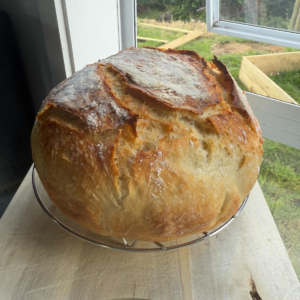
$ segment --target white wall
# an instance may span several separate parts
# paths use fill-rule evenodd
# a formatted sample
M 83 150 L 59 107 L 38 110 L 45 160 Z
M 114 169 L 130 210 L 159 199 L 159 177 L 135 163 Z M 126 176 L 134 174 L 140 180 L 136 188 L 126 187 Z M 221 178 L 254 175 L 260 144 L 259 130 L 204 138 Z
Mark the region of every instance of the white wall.
M 70 36 L 71 46 L 73 54 L 75 72 L 78 71 L 88 64 L 94 63 L 100 59 L 104 59 L 113 54 L 116 54 L 121 48 L 120 41 L 118 4 L 119 0 L 65 0 L 65 4 L 66 14 Z

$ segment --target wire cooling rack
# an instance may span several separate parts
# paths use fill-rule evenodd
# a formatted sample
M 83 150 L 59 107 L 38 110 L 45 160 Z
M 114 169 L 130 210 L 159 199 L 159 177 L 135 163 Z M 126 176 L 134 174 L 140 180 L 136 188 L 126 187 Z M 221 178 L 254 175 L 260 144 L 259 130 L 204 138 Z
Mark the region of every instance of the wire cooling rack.
M 110 249 L 135 252 L 146 252 L 167 251 L 184 247 L 203 241 L 218 233 L 230 224 L 240 214 L 247 202 L 249 195 L 244 200 L 236 214 L 230 219 L 213 230 L 197 235 L 190 236 L 191 240 L 180 243 L 180 239 L 175 241 L 160 243 L 162 242 L 152 242 L 132 241 L 130 242 L 124 238 L 108 237 L 95 234 L 85 230 L 70 219 L 61 213 L 55 208 L 51 210 L 49 206 L 55 207 L 50 200 L 43 188 L 44 197 L 41 197 L 37 187 L 35 166 L 33 164 L 32 177 L 32 184 L 35 196 L 38 202 L 47 215 L 56 223 L 61 227 L 73 235 L 83 240 L 98 246 Z M 136 247 L 139 243 L 143 246 Z M 42 184 L 39 184 L 42 190 Z M 44 200 L 48 197 L 48 201 Z

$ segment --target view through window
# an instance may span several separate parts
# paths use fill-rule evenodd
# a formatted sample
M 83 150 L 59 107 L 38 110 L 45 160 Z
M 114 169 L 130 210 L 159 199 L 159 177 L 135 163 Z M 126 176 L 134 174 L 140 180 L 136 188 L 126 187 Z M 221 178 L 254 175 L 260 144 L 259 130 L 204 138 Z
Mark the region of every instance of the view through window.
M 300 0 L 229 0 L 220 0 L 220 19 L 225 20 L 238 22 L 285 30 L 300 32 L 300 20 L 299 16 L 300 4 Z
M 239 85 L 243 90 L 257 93 L 284 101 L 300 104 L 300 50 L 294 49 L 206 32 L 205 0 L 188 1 L 164 0 L 138 0 L 137 29 L 138 47 L 149 46 L 193 50 L 210 62 L 215 54 L 226 66 Z M 297 274 L 300 280 L 300 150 L 265 138 L 264 149 L 264 154 L 259 176 L 259 182 Z M 269 1 L 265 0 L 221 0 L 221 18 L 228 20 L 248 23 L 288 30 L 300 31 L 300 0 Z

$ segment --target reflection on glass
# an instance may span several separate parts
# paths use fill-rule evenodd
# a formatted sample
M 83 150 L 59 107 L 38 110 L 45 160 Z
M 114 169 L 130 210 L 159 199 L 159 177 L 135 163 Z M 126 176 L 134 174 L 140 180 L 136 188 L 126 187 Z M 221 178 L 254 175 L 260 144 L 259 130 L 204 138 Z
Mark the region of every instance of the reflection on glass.
M 245 23 L 280 29 L 282 29 L 300 32 L 300 0 L 229 0 L 220 0 L 220 19 Z
M 258 180 L 277 226 L 298 277 L 300 280 L 300 233 L 299 229 L 300 225 L 300 150 L 265 138 L 263 159 Z

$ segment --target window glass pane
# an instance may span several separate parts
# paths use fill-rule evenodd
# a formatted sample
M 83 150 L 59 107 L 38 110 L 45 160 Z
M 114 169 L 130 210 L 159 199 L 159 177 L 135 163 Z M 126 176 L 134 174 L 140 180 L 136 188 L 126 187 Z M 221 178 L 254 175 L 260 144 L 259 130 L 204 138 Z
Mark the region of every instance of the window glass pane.
M 300 224 L 300 150 L 265 138 L 264 149 L 265 153 L 264 154 L 259 176 L 259 182 L 276 224 L 284 243 L 298 277 L 300 280 L 300 234 L 299 230 Z
M 226 0 L 220 0 L 220 20 L 226 20 L 233 21 L 274 28 L 299 32 L 300 30 L 300 0 Z

